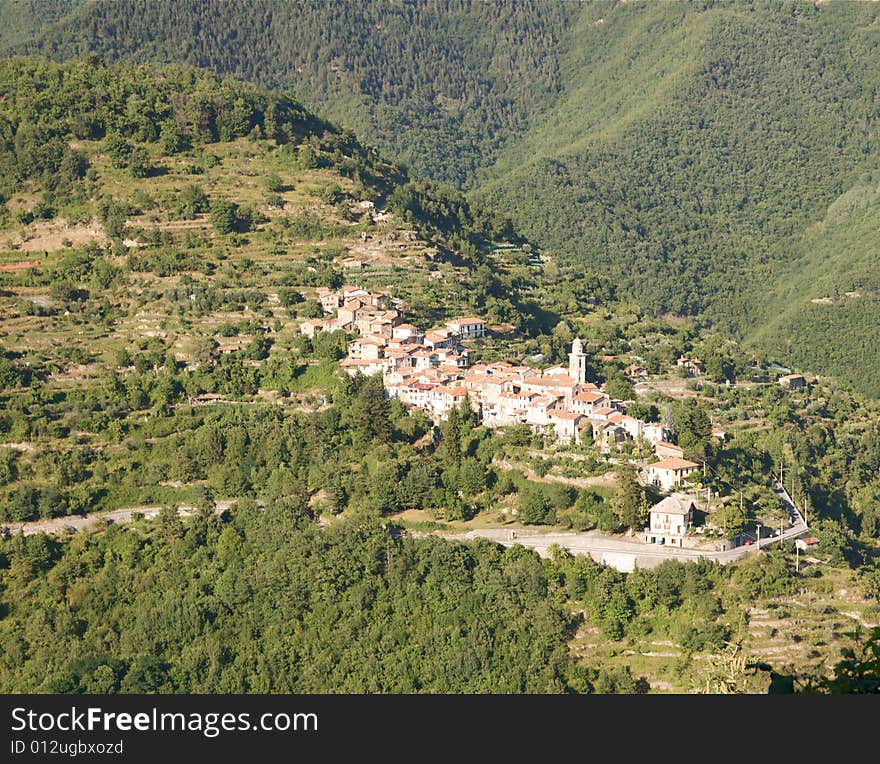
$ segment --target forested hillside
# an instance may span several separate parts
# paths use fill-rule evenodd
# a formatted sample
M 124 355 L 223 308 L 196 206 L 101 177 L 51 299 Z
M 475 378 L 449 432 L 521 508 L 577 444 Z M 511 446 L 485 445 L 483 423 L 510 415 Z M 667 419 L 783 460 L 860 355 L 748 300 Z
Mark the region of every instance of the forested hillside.
M 842 648 L 854 644 L 849 621 L 876 618 L 880 576 L 876 567 L 878 438 L 876 406 L 828 385 L 791 392 L 765 378 L 737 387 L 722 382 L 758 373 L 732 342 L 699 333 L 686 322 L 655 319 L 619 299 L 606 278 L 558 262 L 520 236 L 507 218 L 434 181 L 420 181 L 286 95 L 183 66 L 110 64 L 91 56 L 65 65 L 38 58 L 12 58 L 0 64 L 0 537 L 0 686 L 10 692 L 344 691 L 361 692 L 643 692 L 649 688 L 691 691 L 734 681 L 738 691 L 765 691 L 772 678 L 753 660 L 731 679 L 714 662 L 727 641 L 786 657 L 779 670 L 825 676 Z M 769 471 L 778 463 L 821 536 L 821 558 L 798 576 L 790 545 L 726 566 L 670 563 L 628 575 L 552 548 L 544 561 L 532 552 L 421 536 L 501 527 L 613 532 L 643 526 L 647 498 L 625 463 L 652 453 L 640 439 L 605 457 L 585 432 L 580 444 L 564 444 L 523 424 L 495 430 L 482 426 L 466 401 L 437 424 L 423 411 L 387 397 L 381 375 L 349 377 L 339 366 L 356 335 L 337 329 L 306 335 L 307 319 L 326 318 L 319 291 L 355 285 L 392 300 L 417 327 L 441 326 L 451 317 L 473 312 L 491 321 L 487 336 L 470 342 L 471 362 L 563 363 L 576 335 L 590 352 L 588 374 L 651 421 L 668 419 L 681 447 L 712 461 L 708 487 L 720 493 L 742 483 L 738 501 L 714 510 L 719 527 L 734 533 L 757 521 L 775 527 L 781 507 L 768 486 Z M 872 207 L 868 186 L 827 212 L 827 233 Z M 782 604 L 796 611 L 797 648 L 780 645 L 790 634 L 763 626 L 761 617 Z M 674 397 L 649 388 L 641 401 L 624 372 L 637 357 Z M 684 353 L 706 359 L 706 383 L 669 377 Z M 82 513 L 98 513 L 93 533 L 76 533 L 68 523 Z M 123 510 L 122 528 L 101 510 Z M 735 434 L 715 442 L 715 423 Z
M 0 51 L 19 44 L 24 40 L 30 40 L 42 31 L 62 19 L 69 13 L 82 5 L 82 0 L 8 0 L 0 4 Z
M 808 300 L 825 297 L 813 287 L 828 264 L 832 290 L 849 291 L 845 282 L 877 279 L 872 236 L 818 239 L 809 233 L 838 199 L 861 189 L 863 175 L 878 169 L 878 11 L 871 3 L 515 3 L 279 3 L 128 0 L 116 3 L 83 3 L 55 24 L 21 22 L 5 36 L 7 49 L 37 51 L 63 59 L 91 53 L 137 60 L 181 61 L 288 89 L 414 169 L 415 174 L 455 182 L 510 213 L 521 231 L 557 256 L 606 275 L 650 310 L 703 316 L 785 361 L 839 376 L 864 391 L 879 392 L 860 370 L 880 362 L 857 338 L 869 330 L 877 307 L 868 294 L 861 303 L 818 312 Z M 29 3 L 33 17 L 55 18 L 63 3 Z
M 278 3 L 271 0 L 188 0 L 176 4 L 153 0 L 126 0 L 116 3 L 84 3 L 55 28 L 22 45 L 30 36 L 20 34 L 18 49 L 68 60 L 94 51 L 109 58 L 127 58 L 139 61 L 181 62 L 291 90 L 317 111 L 354 129 L 361 136 L 412 167 L 418 175 L 464 185 L 478 168 L 488 166 L 502 144 L 527 128 L 528 115 L 549 101 L 560 87 L 558 65 L 546 52 L 554 50 L 571 19 L 580 11 L 578 3 L 532 1 L 510 6 L 468 1 L 403 3 L 383 1 Z
M 508 208 L 526 232 L 558 254 L 593 265 L 604 264 L 612 278 L 657 310 L 705 314 L 720 326 L 748 336 L 754 326 L 780 310 L 773 287 L 785 284 L 794 263 L 811 254 L 803 232 L 826 216 L 826 210 L 878 165 L 877 68 L 866 64 L 880 53 L 874 9 L 860 4 L 758 6 L 722 5 L 708 8 L 673 4 L 625 5 L 604 16 L 596 10 L 582 18 L 562 68 L 572 81 L 548 117 L 502 156 L 480 188 L 493 201 Z M 846 248 L 834 264 L 837 272 L 857 265 L 865 251 Z M 826 360 L 815 371 L 843 371 L 845 367 Z M 848 343 L 847 337 L 831 331 L 827 342 Z M 809 285 L 812 273 L 799 271 Z

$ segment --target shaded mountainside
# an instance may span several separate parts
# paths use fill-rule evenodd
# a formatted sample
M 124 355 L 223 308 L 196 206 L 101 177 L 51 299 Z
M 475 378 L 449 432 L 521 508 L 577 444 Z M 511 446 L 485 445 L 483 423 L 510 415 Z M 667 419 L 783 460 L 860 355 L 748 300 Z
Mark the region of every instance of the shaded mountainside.
M 280 3 L 269 0 L 188 0 L 171 4 L 157 0 L 125 0 L 115 3 L 84 3 L 57 25 L 18 49 L 62 59 L 77 58 L 94 51 L 107 58 L 127 58 L 139 61 L 180 62 L 290 90 L 315 110 L 354 129 L 358 134 L 412 166 L 416 173 L 463 185 L 479 167 L 487 166 L 503 142 L 526 129 L 528 115 L 550 99 L 560 86 L 556 62 L 549 55 L 580 8 L 577 3 L 533 1 L 507 5 L 459 0 L 452 2 L 389 3 L 385 1 Z
M 774 301 L 780 308 L 754 335 L 754 344 L 805 369 L 834 369 L 837 375 L 851 385 L 875 397 L 880 397 L 880 383 L 870 371 L 880 367 L 880 350 L 874 339 L 880 308 L 880 202 L 880 178 L 876 174 L 863 177 L 829 206 L 824 218 L 808 227 L 797 241 L 797 257 L 774 293 Z
M 296 95 L 410 165 L 416 173 L 458 183 L 508 212 L 522 232 L 558 257 L 602 273 L 653 311 L 700 315 L 790 362 L 849 379 L 865 390 L 862 373 L 851 373 L 853 362 L 876 363 L 857 342 L 876 314 L 869 299 L 840 312 L 803 307 L 797 330 L 782 338 L 777 328 L 794 307 L 783 299 L 792 271 L 811 286 L 823 259 L 809 249 L 820 244 L 810 232 L 832 204 L 877 168 L 880 86 L 880 11 L 873 4 L 605 3 L 383 3 L 180 2 L 128 0 L 117 3 L 85 3 L 52 26 L 22 23 L 18 48 L 69 59 L 94 51 L 106 57 L 185 62 L 292 90 Z M 869 233 L 834 249 L 829 272 L 871 279 L 873 237 Z
M 81 0 L 4 0 L 0 5 L 0 50 L 4 50 L 36 36 L 84 4 Z

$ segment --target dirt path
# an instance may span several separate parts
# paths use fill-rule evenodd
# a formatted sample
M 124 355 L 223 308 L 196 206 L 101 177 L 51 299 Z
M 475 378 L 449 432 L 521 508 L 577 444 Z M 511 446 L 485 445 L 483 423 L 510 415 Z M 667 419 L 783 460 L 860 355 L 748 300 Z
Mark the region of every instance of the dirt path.
M 613 488 L 617 486 L 615 473 L 611 470 L 601 475 L 579 478 L 571 478 L 549 474 L 542 477 L 529 468 L 522 465 L 509 462 L 505 460 L 493 460 L 500 468 L 509 470 L 513 469 L 521 471 L 529 480 L 544 483 L 559 483 L 581 488 L 587 488 L 596 486 Z
M 100 522 L 105 521 L 111 523 L 131 523 L 133 513 L 140 513 L 147 519 L 155 518 L 159 513 L 162 507 L 154 506 L 142 506 L 107 511 L 90 513 L 84 516 L 68 516 L 49 519 L 15 523 L 11 522 L 4 523 L 0 529 L 4 529 L 14 535 L 21 533 L 28 535 L 43 533 L 58 535 L 82 530 L 95 528 Z M 221 500 L 216 502 L 215 513 L 220 514 L 234 504 L 236 500 Z M 195 514 L 195 508 L 190 506 L 179 506 L 178 515 L 185 517 Z

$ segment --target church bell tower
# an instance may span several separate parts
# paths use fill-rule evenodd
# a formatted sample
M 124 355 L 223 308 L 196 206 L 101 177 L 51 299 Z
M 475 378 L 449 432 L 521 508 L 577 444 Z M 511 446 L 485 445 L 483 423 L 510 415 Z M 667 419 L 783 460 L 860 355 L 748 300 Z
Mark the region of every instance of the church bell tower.
M 587 356 L 584 352 L 582 343 L 579 338 L 574 338 L 569 356 L 569 374 L 576 384 L 583 385 L 586 381 L 586 362 Z

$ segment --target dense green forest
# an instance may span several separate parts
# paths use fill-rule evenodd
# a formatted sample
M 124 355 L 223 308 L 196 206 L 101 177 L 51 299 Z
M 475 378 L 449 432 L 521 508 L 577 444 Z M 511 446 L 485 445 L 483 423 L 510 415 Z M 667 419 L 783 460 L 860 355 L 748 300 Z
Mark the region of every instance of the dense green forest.
M 185 62 L 285 88 L 413 168 L 416 175 L 454 182 L 511 216 L 522 233 L 563 260 L 603 274 L 651 311 L 699 316 L 786 361 L 839 377 L 858 389 L 878 395 L 877 381 L 864 371 L 880 362 L 873 345 L 861 341 L 876 314 L 875 224 L 857 239 L 842 225 L 817 237 L 814 228 L 858 197 L 875 193 L 878 150 L 877 56 L 880 25 L 874 4 L 793 2 L 605 3 L 308 3 L 304 4 L 183 2 L 173 4 L 128 0 L 117 3 L 81 3 L 51 24 L 65 4 L 47 3 L 46 21 L 22 23 L 6 35 L 7 50 L 36 51 L 66 60 L 94 52 L 106 57 Z M 867 290 L 862 304 L 815 309 L 810 301 L 857 289 Z M 44 3 L 28 4 L 37 18 Z
M 0 640 L 4 647 L 0 680 L 3 692 L 409 692 L 589 692 L 591 674 L 574 666 L 564 645 L 574 623 L 552 598 L 550 580 L 536 555 L 519 550 L 504 552 L 491 545 L 463 546 L 440 541 L 395 541 L 373 520 L 352 521 L 324 531 L 313 527 L 302 501 L 258 508 L 252 503 L 239 505 L 229 516 L 218 518 L 206 511 L 185 527 L 178 520 L 139 530 L 112 528 L 106 533 L 59 545 L 42 537 L 5 542 Z
M 864 657 L 848 647 L 832 679 L 801 669 L 797 677 L 773 676 L 771 666 L 752 659 L 732 669 L 724 664 L 691 665 L 693 653 L 718 651 L 748 630 L 742 606 L 769 597 L 791 598 L 799 586 L 793 569 L 779 550 L 734 567 L 668 562 L 654 570 L 621 573 L 584 557 L 557 556 L 545 561 L 520 546 L 505 550 L 487 542 L 461 544 L 439 539 L 402 539 L 370 516 L 353 517 L 326 530 L 314 526 L 303 495 L 260 507 L 246 500 L 217 516 L 208 498 L 188 523 L 167 512 L 153 523 L 108 529 L 59 542 L 42 535 L 0 541 L 0 689 L 5 692 L 94 693 L 390 692 L 403 693 L 645 693 L 651 688 L 625 665 L 595 667 L 567 649 L 584 613 L 612 641 L 667 628 L 686 653 L 679 668 L 691 677 L 688 689 L 697 692 L 762 692 L 781 680 L 812 692 L 876 692 L 876 663 L 867 644 Z
M 487 165 L 503 143 L 526 128 L 528 115 L 560 89 L 558 65 L 544 53 L 555 46 L 579 8 L 578 3 L 532 1 L 511 6 L 462 0 L 454 2 L 391 3 L 387 2 L 280 3 L 269 0 L 237 0 L 221 3 L 199 0 L 170 4 L 153 0 L 127 0 L 115 4 L 83 3 L 54 27 L 33 35 L 20 34 L 17 46 L 10 40 L 6 47 L 69 60 L 94 52 L 107 57 L 147 61 L 180 62 L 290 90 L 322 114 L 339 121 L 409 165 L 419 174 L 462 185 L 480 168 Z

